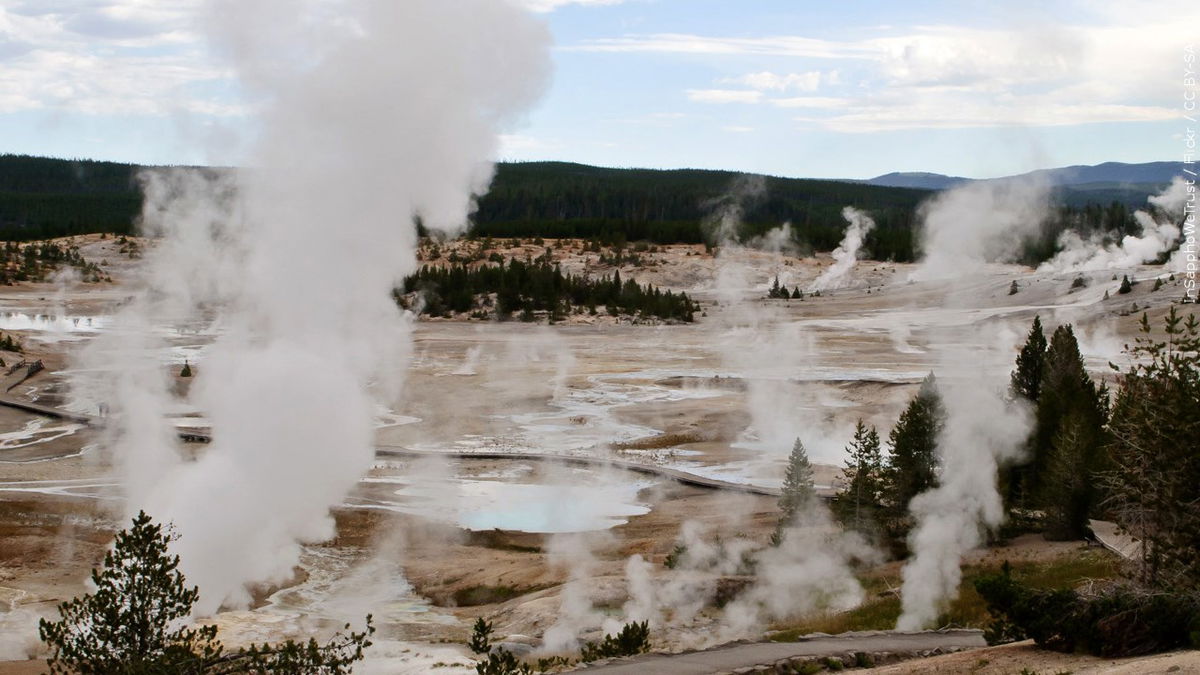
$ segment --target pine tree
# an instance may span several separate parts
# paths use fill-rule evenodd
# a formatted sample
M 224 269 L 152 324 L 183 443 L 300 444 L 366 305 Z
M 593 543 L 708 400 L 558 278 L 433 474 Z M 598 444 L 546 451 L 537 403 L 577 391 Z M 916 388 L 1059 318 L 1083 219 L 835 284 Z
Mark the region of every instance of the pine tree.
M 798 513 L 809 506 L 815 497 L 815 490 L 813 478 L 813 470 L 805 449 L 800 439 L 796 439 L 788 459 L 788 464 L 779 501 L 779 507 L 782 513 L 781 523 L 791 523 Z
M 1122 278 L 1121 283 L 1118 290 L 1118 294 L 1129 294 L 1132 290 L 1132 284 L 1127 275 L 1123 275 Z
M 1048 345 L 1039 316 L 1035 316 L 1026 341 L 1016 359 L 1016 369 L 1011 375 L 1010 393 L 1015 397 L 1020 396 L 1031 402 L 1036 402 L 1040 394 L 1042 375 L 1044 367 L 1045 355 Z
M 1106 503 L 1119 526 L 1143 543 L 1140 577 L 1151 586 L 1172 591 L 1200 591 L 1200 456 L 1195 447 L 1200 434 L 1200 325 L 1193 314 L 1184 323 L 1173 306 L 1164 321 L 1165 339 L 1153 339 L 1147 316 L 1142 316 L 1141 335 L 1129 352 L 1134 365 L 1122 374 L 1122 387 L 1115 402 L 1110 427 L 1112 468 L 1104 478 L 1110 496 Z
M 1095 500 L 1095 477 L 1091 463 L 1092 448 L 1088 447 L 1092 436 L 1089 432 L 1086 416 L 1077 412 L 1071 412 L 1061 423 L 1052 443 L 1051 451 L 1045 470 L 1045 482 L 1054 492 L 1054 496 L 1045 502 L 1046 531 L 1052 536 L 1063 538 L 1075 538 L 1083 534 Z
M 491 638 L 493 631 L 493 624 L 480 616 L 474 624 L 472 635 L 467 645 L 473 653 L 480 654 L 488 653 L 492 647 Z
M 1056 329 L 1050 340 L 1046 354 L 1036 412 L 1036 422 L 1031 445 L 1031 454 L 1026 493 L 1033 496 L 1037 504 L 1060 514 L 1072 514 L 1069 519 L 1049 523 L 1051 536 L 1076 539 L 1086 532 L 1087 516 L 1095 502 L 1093 474 L 1105 468 L 1102 448 L 1107 409 L 1107 390 L 1096 385 L 1087 373 L 1072 327 L 1065 323 Z M 1058 484 L 1049 470 L 1051 464 L 1073 466 L 1087 478 L 1080 483 Z M 1054 458 L 1059 451 L 1071 453 L 1070 457 Z
M 937 461 L 937 441 L 945 422 L 946 415 L 935 377 L 932 373 L 923 381 L 917 394 L 903 413 L 889 436 L 890 455 L 884 474 L 884 504 L 893 535 L 903 537 L 908 506 L 913 497 L 935 486 Z
M 875 519 L 883 489 L 883 470 L 879 436 L 875 428 L 866 426 L 860 418 L 857 423 L 854 436 L 847 450 L 847 458 L 843 473 L 847 488 L 837 496 L 836 509 L 840 520 L 846 527 L 860 532 L 869 533 L 874 530 Z
M 1042 381 L 1048 345 L 1039 316 L 1035 316 L 1026 341 L 1016 359 L 1015 370 L 1011 373 L 1009 393 L 1011 397 L 1024 400 L 1036 405 L 1041 392 Z M 1025 461 L 1013 465 L 1002 471 L 1001 490 L 1005 499 L 1006 511 L 1019 504 L 1023 505 L 1027 500 L 1026 489 L 1030 479 L 1031 461 Z
M 40 620 L 39 637 L 50 646 L 49 669 L 54 674 L 108 675 L 115 673 L 319 673 L 332 674 L 349 673 L 351 664 L 361 659 L 374 631 L 369 615 L 364 633 L 338 634 L 326 644 L 286 642 L 276 645 L 260 645 L 228 653 L 216 638 L 217 626 L 188 627 L 185 622 L 199 596 L 198 588 L 187 589 L 183 575 L 178 571 L 179 557 L 167 553 L 173 536 L 142 511 L 133 520 L 131 528 L 117 533 L 112 549 L 105 556 L 103 570 L 93 570 L 91 578 L 95 591 L 59 605 L 60 621 Z

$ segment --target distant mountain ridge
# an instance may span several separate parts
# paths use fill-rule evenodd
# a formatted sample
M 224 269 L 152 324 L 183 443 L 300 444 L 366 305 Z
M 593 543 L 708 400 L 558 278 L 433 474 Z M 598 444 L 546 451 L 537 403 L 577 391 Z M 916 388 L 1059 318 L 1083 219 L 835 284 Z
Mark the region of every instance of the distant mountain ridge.
M 1102 183 L 1115 187 L 1126 185 L 1140 187 L 1147 184 L 1162 185 L 1169 183 L 1172 177 L 1181 173 L 1181 162 L 1160 161 L 1136 164 L 1116 162 L 1107 162 L 1096 165 L 1078 165 L 1038 170 L 1022 174 L 993 179 L 976 179 L 925 172 L 893 172 L 862 181 L 871 185 L 937 190 L 942 190 L 966 182 L 981 180 L 1006 180 L 1029 177 L 1042 179 L 1052 187 L 1071 187 Z
M 900 187 L 933 190 L 944 190 L 964 182 L 969 182 L 973 179 L 927 172 L 893 172 L 862 181 L 868 184 L 892 187 Z

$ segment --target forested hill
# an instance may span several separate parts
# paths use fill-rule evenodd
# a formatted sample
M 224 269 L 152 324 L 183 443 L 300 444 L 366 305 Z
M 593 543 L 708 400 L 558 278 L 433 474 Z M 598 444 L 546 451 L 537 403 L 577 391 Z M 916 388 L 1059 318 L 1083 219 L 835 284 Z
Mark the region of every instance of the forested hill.
M 558 162 L 500 163 L 491 191 L 480 200 L 474 226 L 476 234 L 493 236 L 594 237 L 603 239 L 650 240 L 660 243 L 703 241 L 701 222 L 713 209 L 713 202 L 729 192 L 739 175 L 727 171 L 613 169 Z M 0 154 L 0 240 L 25 240 L 97 231 L 129 232 L 140 207 L 135 165 L 84 160 L 67 160 Z M 875 186 L 858 183 L 767 177 L 763 196 L 746 200 L 744 233 L 751 236 L 790 220 L 800 241 L 820 251 L 835 248 L 844 226 L 840 210 L 851 204 L 870 211 L 880 225 L 880 233 L 872 242 L 877 256 L 907 258 L 911 250 L 911 227 L 915 206 L 929 193 L 921 190 Z
M 598 239 L 605 243 L 646 240 L 656 243 L 698 243 L 705 240 L 704 221 L 746 178 L 727 171 L 616 169 L 557 162 L 500 163 L 490 192 L 480 199 L 472 228 L 474 235 L 498 237 L 577 237 Z M 0 155 L 0 241 L 29 240 L 100 231 L 129 233 L 142 203 L 136 177 L 139 167 L 120 163 Z M 933 193 L 922 189 L 870 185 L 858 182 L 761 177 L 761 191 L 743 200 L 743 236 L 749 237 L 790 221 L 797 243 L 817 251 L 833 250 L 844 233 L 843 206 L 854 206 L 867 210 L 879 225 L 866 238 L 867 254 L 876 259 L 912 260 L 914 256 L 913 230 L 918 203 Z M 1086 234 L 1092 232 L 1125 234 L 1140 231 L 1126 206 L 1100 190 L 1079 203 L 1060 197 L 1058 214 L 1044 225 L 1042 235 L 1028 242 L 1023 260 L 1033 263 L 1054 255 L 1057 234 L 1070 225 Z
M 12 155 L 0 155 L 0 240 L 27 240 L 74 234 L 104 231 L 127 233 L 140 207 L 141 199 L 134 176 L 138 168 L 134 165 L 84 160 L 68 160 Z
M 644 239 L 662 243 L 703 241 L 702 221 L 713 212 L 715 202 L 730 195 L 740 175 L 728 171 L 617 169 L 558 162 L 500 164 L 490 192 L 480 200 L 475 227 L 478 234 L 494 236 L 567 236 L 608 238 L 620 235 L 629 241 Z M 931 193 L 924 190 L 874 186 L 853 182 L 765 177 L 761 195 L 744 199 L 743 235 L 754 235 L 790 221 L 799 241 L 821 251 L 835 248 L 846 225 L 840 212 L 850 204 L 870 211 L 882 231 L 872 244 L 878 257 L 904 257 L 911 248 L 911 228 L 916 205 Z

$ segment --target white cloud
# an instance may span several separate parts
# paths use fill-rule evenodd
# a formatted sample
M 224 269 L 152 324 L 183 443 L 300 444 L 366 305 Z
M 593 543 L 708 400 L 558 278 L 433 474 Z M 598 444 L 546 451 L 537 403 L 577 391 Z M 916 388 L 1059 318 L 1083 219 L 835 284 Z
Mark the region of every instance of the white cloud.
M 722 130 L 732 133 L 749 133 L 755 131 L 754 127 L 730 125 L 722 127 Z
M 30 110 L 55 110 L 104 115 L 162 115 L 185 112 L 222 116 L 245 114 L 246 105 L 201 94 L 199 88 L 227 81 L 230 74 L 204 57 L 202 37 L 195 31 L 193 22 L 198 0 L 19 0 L 0 7 L 0 44 L 23 45 L 0 52 L 0 114 Z
M 762 55 L 819 58 L 846 58 L 854 55 L 850 50 L 854 48 L 850 43 L 842 43 L 798 36 L 784 36 L 753 38 L 732 38 L 712 37 L 684 34 L 665 33 L 640 36 L 588 40 L 576 45 L 562 48 L 567 50 L 597 52 L 646 52 L 727 55 Z M 870 51 L 863 51 L 859 56 L 866 58 L 872 55 Z
M 1145 122 L 1178 119 L 1179 113 L 1175 109 L 1149 106 L 1070 104 L 1045 103 L 1041 104 L 1014 103 L 1003 106 L 980 104 L 960 106 L 950 111 L 941 106 L 914 103 L 909 105 L 887 106 L 856 106 L 843 113 L 825 117 L 796 117 L 796 121 L 848 133 L 863 133 L 920 128 L 971 128 L 1017 126 L 1062 126 L 1106 122 Z
M 541 13 L 551 12 L 561 7 L 569 5 L 581 5 L 588 6 L 611 5 L 621 4 L 627 0 L 519 0 L 519 4 L 534 12 Z
M 822 75 L 821 71 L 811 71 L 800 73 L 792 73 L 781 75 L 768 71 L 751 73 L 735 78 L 725 80 L 730 83 L 740 84 L 759 91 L 786 91 L 790 90 L 805 91 L 814 91 L 821 85 Z
M 772 63 L 800 64 L 813 68 L 786 74 L 771 69 L 717 81 L 721 84 L 738 84 L 745 89 L 688 89 L 687 96 L 692 102 L 761 104 L 829 112 L 801 120 L 846 133 L 912 128 L 956 128 L 1006 126 L 1060 126 L 1104 122 L 1150 122 L 1177 118 L 1181 68 L 1181 45 L 1188 44 L 1200 14 L 1195 8 L 1168 13 L 1102 12 L 1077 25 L 1018 25 L 1001 30 L 948 26 L 878 27 L 885 36 L 839 41 L 796 36 L 724 37 L 678 34 L 649 34 L 586 41 L 570 49 L 597 52 L 622 52 L 770 58 Z M 827 96 L 784 95 L 819 91 Z
M 771 99 L 768 102 L 775 106 L 787 108 L 842 108 L 851 104 L 851 100 L 846 98 L 809 96 L 795 97 Z
M 749 104 L 758 103 L 763 97 L 762 91 L 748 90 L 708 89 L 693 89 L 686 92 L 688 99 L 695 102 L 723 104 L 732 103 L 745 103 Z

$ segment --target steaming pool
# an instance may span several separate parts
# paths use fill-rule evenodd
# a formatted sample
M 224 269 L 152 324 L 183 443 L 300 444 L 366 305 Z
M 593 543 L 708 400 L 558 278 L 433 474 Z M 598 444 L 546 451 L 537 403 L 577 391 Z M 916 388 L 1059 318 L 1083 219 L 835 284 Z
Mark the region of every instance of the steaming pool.
M 21 312 L 7 311 L 0 313 L 0 330 L 9 331 L 37 331 L 61 334 L 90 334 L 98 332 L 107 324 L 109 318 L 102 316 L 75 316 L 44 314 L 33 314 Z
M 413 515 L 475 531 L 496 529 L 543 534 L 604 530 L 627 523 L 629 518 L 649 513 L 651 506 L 644 492 L 654 487 L 659 481 L 619 469 L 604 470 L 588 467 L 572 467 L 541 463 L 477 460 L 435 461 L 389 462 L 377 465 L 360 483 L 359 488 L 345 504 L 350 507 L 380 509 Z

